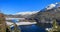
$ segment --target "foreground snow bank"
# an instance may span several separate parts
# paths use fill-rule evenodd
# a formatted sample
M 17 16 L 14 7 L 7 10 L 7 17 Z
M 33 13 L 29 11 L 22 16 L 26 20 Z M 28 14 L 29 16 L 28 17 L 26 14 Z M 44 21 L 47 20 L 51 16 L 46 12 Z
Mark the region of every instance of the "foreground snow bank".
M 36 24 L 36 22 L 19 22 L 15 24 L 19 25 L 17 26 L 22 25 L 29 25 Z M 15 25 L 11 22 L 6 22 L 7 25 L 12 27 L 13 26 Z

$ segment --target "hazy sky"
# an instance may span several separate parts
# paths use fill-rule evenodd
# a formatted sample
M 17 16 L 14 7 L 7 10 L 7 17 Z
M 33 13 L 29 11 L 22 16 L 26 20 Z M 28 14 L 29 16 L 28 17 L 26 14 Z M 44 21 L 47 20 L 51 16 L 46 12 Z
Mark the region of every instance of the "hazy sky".
M 60 2 L 60 0 L 0 0 L 0 11 L 1 9 L 3 13 L 8 14 L 14 14 L 20 12 L 32 11 L 30 12 L 34 11 L 38 11 L 42 9 L 52 3 Z

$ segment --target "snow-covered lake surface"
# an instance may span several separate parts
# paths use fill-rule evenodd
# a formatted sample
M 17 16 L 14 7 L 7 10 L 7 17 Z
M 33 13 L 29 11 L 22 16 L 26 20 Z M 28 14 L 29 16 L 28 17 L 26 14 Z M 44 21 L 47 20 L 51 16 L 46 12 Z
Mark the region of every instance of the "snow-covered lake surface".
M 29 25 L 36 24 L 36 22 L 18 22 L 16 23 L 19 27 L 19 25 Z M 10 25 L 13 26 L 14 26 L 14 23 L 10 22 L 7 21 L 6 24 L 10 26 Z
M 27 22 L 21 21 L 23 22 L 16 21 L 19 20 L 25 20 L 25 18 L 4 18 L 7 20 L 11 20 L 13 22 L 10 22 L 6 21 L 6 24 L 10 26 L 14 26 L 14 22 L 15 23 L 19 26 L 20 25 L 29 25 L 36 24 L 36 22 Z
M 16 19 L 21 20 L 25 20 L 25 18 L 4 18 L 7 20 L 12 20 Z
M 22 22 L 16 20 L 24 20 L 24 18 L 6 18 L 6 20 L 12 20 L 12 22 L 10 22 L 6 21 L 6 24 L 12 28 L 10 29 L 14 29 L 14 23 L 16 23 L 17 24 L 19 29 L 20 29 L 21 32 L 46 32 L 44 28 L 41 27 L 36 25 L 38 23 L 36 22 L 26 22 L 22 21 Z

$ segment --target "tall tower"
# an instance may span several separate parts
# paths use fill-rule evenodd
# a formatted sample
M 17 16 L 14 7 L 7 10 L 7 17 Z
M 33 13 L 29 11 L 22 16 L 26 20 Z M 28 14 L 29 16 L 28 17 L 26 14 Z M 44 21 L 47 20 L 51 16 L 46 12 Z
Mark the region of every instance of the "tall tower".
M 5 18 L 3 13 L 0 13 L 0 32 L 6 32 L 6 25 Z

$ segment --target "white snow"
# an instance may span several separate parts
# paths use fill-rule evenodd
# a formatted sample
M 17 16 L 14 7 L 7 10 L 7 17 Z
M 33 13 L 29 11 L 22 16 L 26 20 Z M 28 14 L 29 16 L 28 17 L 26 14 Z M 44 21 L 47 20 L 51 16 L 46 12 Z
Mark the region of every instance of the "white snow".
M 49 31 L 53 29 L 51 28 L 46 28 L 45 30 Z
M 19 25 L 17 26 L 22 25 L 27 25 L 36 24 L 36 22 L 19 22 L 15 24 Z M 15 25 L 11 22 L 6 22 L 7 25 L 11 27 Z
M 54 3 L 57 4 L 59 3 Z
M 60 2 L 56 2 L 55 4 L 60 4 Z
M 39 11 L 31 11 L 33 12 L 28 11 L 26 12 L 19 12 L 15 14 L 18 15 L 20 14 L 23 15 L 29 15 L 37 13 Z
M 56 5 L 54 4 L 50 4 L 47 8 L 47 10 L 54 8 Z
M 14 23 L 10 22 L 6 22 L 7 25 L 12 25 Z
M 4 18 L 7 20 L 15 20 L 13 19 L 21 20 L 25 20 L 25 18 Z
M 36 24 L 36 22 L 20 22 L 15 24 L 19 25 L 27 25 Z

